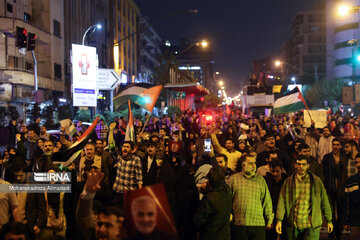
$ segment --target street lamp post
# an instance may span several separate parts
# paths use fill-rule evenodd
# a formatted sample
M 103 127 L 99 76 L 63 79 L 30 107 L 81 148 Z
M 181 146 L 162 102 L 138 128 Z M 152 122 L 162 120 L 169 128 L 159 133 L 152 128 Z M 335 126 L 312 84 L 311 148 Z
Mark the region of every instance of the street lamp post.
M 85 38 L 88 33 L 92 28 L 93 30 L 91 33 L 95 32 L 97 28 L 99 31 L 102 27 L 102 25 L 100 24 L 96 24 L 91 26 L 85 31 L 85 32 L 82 39 L 82 45 L 85 45 Z
M 178 56 L 179 56 L 190 49 L 195 46 L 199 46 L 197 47 L 202 46 L 200 47 L 204 48 L 208 47 L 209 43 L 205 40 L 203 40 L 199 42 L 196 42 L 192 44 L 183 50 L 179 53 L 175 54 Z
M 278 60 L 275 61 L 275 66 L 277 67 L 281 67 L 281 71 L 283 72 L 283 65 L 286 65 L 303 72 L 305 74 L 309 76 L 317 81 L 318 80 L 317 67 L 316 65 L 315 68 L 315 77 L 311 74 L 307 72 L 303 71 L 304 70 L 296 66 L 289 63 Z

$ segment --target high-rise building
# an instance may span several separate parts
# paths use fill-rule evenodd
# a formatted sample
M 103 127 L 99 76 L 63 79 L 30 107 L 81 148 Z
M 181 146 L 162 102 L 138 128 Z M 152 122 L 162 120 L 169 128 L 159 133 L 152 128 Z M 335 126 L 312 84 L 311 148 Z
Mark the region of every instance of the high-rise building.
M 139 9 L 133 0 L 114 0 L 115 4 L 114 9 L 114 44 L 113 50 L 114 68 L 119 75 L 126 74 L 127 78 L 127 82 L 133 82 L 138 73 L 137 56 L 138 47 L 137 40 L 138 28 Z
M 360 14 L 358 13 L 350 12 L 343 16 L 337 14 L 338 7 L 342 4 L 346 4 L 346 6 L 352 6 L 356 7 L 360 6 L 360 0 L 350 0 L 346 1 L 338 0 L 328 0 L 326 8 L 327 16 L 327 74 L 329 79 L 348 81 L 349 85 L 352 85 L 355 78 L 359 81 L 360 75 L 359 70 L 357 69 L 360 64 L 357 58 L 360 35 Z
M 155 30 L 150 24 L 147 17 L 140 16 L 139 21 L 138 32 L 139 30 L 138 37 L 139 41 L 138 48 L 138 72 L 137 81 L 142 82 L 146 82 L 150 83 L 153 74 L 154 68 L 158 67 L 161 55 L 162 54 L 161 49 L 162 42 L 160 37 Z
M 27 34 L 32 33 L 36 34 L 34 53 L 37 61 L 38 89 L 41 102 L 48 102 L 56 100 L 63 96 L 64 88 L 64 13 L 63 9 L 64 5 L 63 0 L 52 1 L 44 0 L 34 0 L 16 1 L 0 0 L 0 30 L 2 33 L 0 40 L 0 101 L 14 105 L 22 109 L 19 113 L 25 113 L 24 109 L 27 104 L 34 103 L 34 62 L 30 51 L 25 51 L 21 53 L 15 45 L 17 26 L 26 29 Z
M 296 77 L 296 82 L 304 84 L 313 82 L 317 79 L 322 79 L 326 77 L 326 28 L 325 11 L 316 10 L 312 11 L 303 11 L 297 12 L 296 16 L 294 17 L 292 29 L 292 56 L 290 64 L 291 64 L 289 72 L 294 74 Z

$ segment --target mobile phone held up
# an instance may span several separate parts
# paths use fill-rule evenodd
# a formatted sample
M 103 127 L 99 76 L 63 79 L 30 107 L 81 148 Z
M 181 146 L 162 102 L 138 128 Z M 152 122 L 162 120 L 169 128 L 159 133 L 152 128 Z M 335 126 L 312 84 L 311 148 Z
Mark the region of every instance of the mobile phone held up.
M 204 152 L 211 152 L 211 139 L 205 139 L 204 142 Z

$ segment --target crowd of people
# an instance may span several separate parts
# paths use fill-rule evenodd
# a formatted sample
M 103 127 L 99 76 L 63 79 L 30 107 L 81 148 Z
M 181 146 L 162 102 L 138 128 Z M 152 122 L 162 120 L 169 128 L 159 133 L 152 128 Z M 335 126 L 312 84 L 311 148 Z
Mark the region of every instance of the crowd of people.
M 27 184 L 29 172 L 72 172 L 71 193 L 0 193 L 0 217 L 1 239 L 179 239 L 183 240 L 208 239 L 231 240 L 254 239 L 319 239 L 322 230 L 327 230 L 329 238 L 340 239 L 344 231 L 353 239 L 360 239 L 360 154 L 358 150 L 360 136 L 359 121 L 355 118 L 329 114 L 327 126 L 317 130 L 313 121 L 310 127 L 305 127 L 302 112 L 269 117 L 263 115 L 247 116 L 236 110 L 229 115 L 222 112 L 214 112 L 210 121 L 200 113 L 188 110 L 179 117 L 152 117 L 146 125 L 141 120 L 134 120 L 134 140 L 125 139 L 127 123 L 123 117 L 108 125 L 100 119 L 94 134 L 74 162 L 65 168 L 59 167 L 56 152 L 65 152 L 87 129 L 79 120 L 76 127 L 77 132 L 70 137 L 62 127 L 58 138 L 50 135 L 40 121 L 28 126 L 12 121 L 9 129 L 13 137 L 12 145 L 6 147 L 0 159 L 0 183 Z M 133 237 L 129 235 L 124 224 L 128 220 L 123 215 L 124 193 L 158 183 L 164 185 L 177 231 L 177 237 L 159 233 L 156 226 L 155 202 L 144 198 L 147 207 L 134 206 L 133 217 L 137 231 Z

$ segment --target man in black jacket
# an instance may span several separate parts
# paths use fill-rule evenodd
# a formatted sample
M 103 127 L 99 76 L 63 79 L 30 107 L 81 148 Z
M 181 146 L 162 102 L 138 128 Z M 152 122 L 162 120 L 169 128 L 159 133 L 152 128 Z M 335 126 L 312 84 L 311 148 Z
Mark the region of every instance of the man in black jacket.
M 142 167 L 143 181 L 143 185 L 145 186 L 149 185 L 157 183 L 156 182 L 156 156 L 155 158 L 157 148 L 156 143 L 155 143 L 151 141 L 147 141 L 146 144 L 146 152 L 145 156 L 141 159 Z
M 333 217 L 334 223 L 334 233 L 339 240 L 342 233 L 343 227 L 343 210 L 345 194 L 345 185 L 346 177 L 347 161 L 346 156 L 341 153 L 342 146 L 339 139 L 334 138 L 332 141 L 332 152 L 325 155 L 322 161 L 323 169 L 324 181 L 324 185 L 328 195 L 332 208 Z
M 226 184 L 223 170 L 218 167 L 214 167 L 209 170 L 208 177 L 209 183 L 211 187 L 209 191 L 205 194 L 200 203 L 200 205 L 194 217 L 194 222 L 199 230 L 201 240 L 230 240 L 230 214 L 232 207 L 232 199 L 230 189 Z
M 20 192 L 16 194 L 18 201 L 19 205 L 20 217 L 22 223 L 26 224 L 28 231 L 30 234 L 30 239 L 36 239 L 36 235 L 40 233 L 41 229 L 46 226 L 47 217 L 45 197 L 44 193 L 38 193 Z M 18 165 L 14 170 L 14 178 L 16 179 L 16 183 L 22 184 L 27 183 L 27 173 L 23 171 L 27 168 L 25 164 L 23 165 Z
M 272 200 L 273 211 L 276 216 L 277 205 L 281 188 L 284 181 L 286 177 L 286 175 L 282 170 L 282 164 L 280 160 L 276 159 L 275 159 L 269 163 L 270 167 L 270 172 L 268 172 L 264 178 L 268 186 L 269 190 Z M 277 234 L 275 228 L 266 231 L 266 238 L 269 239 L 275 239 L 277 238 Z

